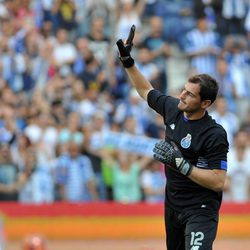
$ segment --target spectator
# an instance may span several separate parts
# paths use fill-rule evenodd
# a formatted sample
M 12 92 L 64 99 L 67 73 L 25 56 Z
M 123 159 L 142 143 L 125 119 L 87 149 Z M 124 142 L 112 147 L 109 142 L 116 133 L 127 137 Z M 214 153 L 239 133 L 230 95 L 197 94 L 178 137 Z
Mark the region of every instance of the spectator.
M 97 94 L 100 92 L 107 90 L 109 87 L 107 79 L 107 75 L 103 68 L 101 66 L 99 62 L 94 55 L 93 52 L 90 52 L 89 56 L 85 61 L 85 67 L 83 71 L 79 76 L 79 80 L 80 78 L 82 80 L 84 84 L 86 89 L 93 89 L 98 91 Z
M 96 187 L 96 182 L 95 177 L 90 159 L 85 155 L 81 154 L 81 146 L 73 141 L 71 141 L 68 146 L 68 152 L 64 152 L 58 156 L 55 166 L 55 183 L 59 188 L 59 199 L 61 200 L 73 202 L 84 202 L 91 201 L 99 199 L 98 198 Z
M 10 148 L 9 144 L 1 142 L 0 145 L 0 201 L 17 201 L 18 197 L 18 193 L 17 191 L 22 182 L 22 181 L 19 177 L 19 172 L 17 167 L 14 163 L 11 157 Z
M 3 101 L 7 98 L 13 97 L 12 92 L 5 88 L 6 92 L 2 95 L 2 102 L 0 114 L 0 142 L 7 143 L 12 143 L 15 139 L 16 134 L 20 131 L 17 125 L 17 122 L 14 108 L 15 104 L 12 100 L 7 101 Z
M 196 21 L 197 27 L 188 32 L 186 36 L 185 49 L 186 54 L 190 60 L 190 74 L 203 73 L 207 73 L 215 77 L 217 56 L 218 56 L 220 52 L 219 41 L 219 35 L 214 32 L 214 31 L 209 29 L 207 23 L 206 15 L 204 13 L 200 13 L 197 17 L 197 23 Z
M 93 125 L 90 128 L 89 125 L 85 126 L 85 132 L 86 139 L 84 143 L 85 147 L 84 149 L 86 154 L 90 159 L 92 163 L 93 168 L 97 182 L 97 189 L 101 200 L 105 200 L 107 198 L 106 187 L 104 181 L 104 179 L 102 173 L 102 158 L 101 151 L 104 145 L 104 137 L 105 133 L 109 130 L 109 126 L 106 119 L 104 112 L 100 110 L 99 110 L 92 116 L 91 120 Z
M 163 139 L 164 137 L 165 129 L 163 125 L 162 124 L 162 117 L 157 113 L 155 113 L 151 120 L 150 119 L 148 124 L 145 129 L 145 135 L 146 135 L 153 138 L 158 138 Z
M 149 20 L 150 30 L 149 34 L 144 38 L 143 43 L 151 52 L 150 57 L 151 55 L 151 60 L 156 64 L 160 73 L 159 77 L 159 81 L 162 85 L 158 87 L 161 91 L 166 92 L 167 88 L 167 58 L 172 55 L 171 54 L 170 46 L 166 41 L 166 39 L 163 33 L 163 19 L 159 17 L 155 16 L 151 16 Z
M 247 140 L 249 147 L 250 145 L 250 108 L 249 109 L 244 119 L 243 118 L 242 126 L 241 126 L 243 130 L 244 130 L 248 133 L 248 137 L 249 139 L 246 139 L 246 142 Z
M 133 116 L 127 116 L 123 123 L 122 127 L 122 131 L 123 133 L 127 133 L 131 135 L 142 135 L 143 133 L 142 126 L 141 128 L 137 121 L 135 117 Z
M 229 36 L 226 40 L 225 46 L 225 50 L 223 54 L 228 63 L 231 76 L 234 85 L 236 97 L 236 101 L 238 113 L 239 117 L 241 121 L 245 116 L 247 111 L 250 104 L 250 87 L 249 89 L 250 83 L 249 77 L 248 75 L 250 70 L 250 66 L 249 62 L 250 58 L 249 54 L 247 50 L 246 41 L 244 37 L 240 36 Z
M 35 115 L 25 129 L 25 134 L 34 145 L 38 150 L 39 148 L 39 162 L 40 160 L 45 163 L 49 162 L 54 156 L 55 154 L 55 146 L 57 142 L 58 131 L 57 130 L 55 126 L 54 121 L 52 117 L 49 113 L 41 112 L 39 112 L 39 113 Z
M 225 187 L 225 199 L 235 202 L 245 202 L 249 201 L 250 197 L 250 170 L 249 166 L 250 156 L 250 148 L 248 144 L 246 139 L 248 136 L 247 132 L 243 130 L 239 130 L 235 135 L 234 140 L 234 147 L 232 147 L 228 154 L 228 178 Z
M 77 56 L 74 62 L 73 67 L 73 73 L 79 77 L 85 70 L 86 64 L 86 60 L 92 56 L 92 53 L 89 47 L 89 42 L 87 38 L 83 37 L 79 37 L 76 41 Z
M 183 48 L 183 36 L 190 30 L 195 27 L 195 22 L 193 9 L 194 1 L 190 0 L 166 0 L 162 1 L 157 1 L 156 0 L 154 14 L 162 18 L 164 23 L 163 32 L 169 42 Z
M 140 184 L 140 175 L 141 171 L 147 164 L 152 158 L 146 157 L 139 157 L 133 154 L 122 151 L 115 152 L 111 150 L 105 150 L 101 153 L 103 153 L 103 160 L 105 160 L 109 167 L 112 168 L 113 197 L 115 201 L 123 203 L 133 203 L 142 201 L 142 192 Z
M 228 33 L 226 25 L 226 21 L 224 17 L 223 16 L 223 10 L 222 12 L 223 6 L 223 1 L 219 0 L 212 0 L 208 1 L 204 1 L 202 2 L 207 2 L 208 4 L 212 9 L 214 21 L 214 27 L 215 31 L 219 33 L 223 39 L 226 35 L 227 36 Z
M 1 73 L 0 75 L 3 80 L 6 81 L 6 82 L 10 88 L 14 90 L 15 89 L 13 81 L 14 68 L 13 67 L 13 58 L 12 51 L 9 47 L 8 43 L 8 39 L 4 38 L 4 34 L 5 36 L 4 32 L 2 37 L 1 35 L 0 46 L 0 50 L 1 52 L 0 57 Z
M 76 59 L 77 54 L 75 46 L 71 43 L 69 42 L 68 38 L 68 34 L 66 30 L 64 29 L 59 29 L 56 34 L 57 40 L 58 43 L 54 45 L 53 55 L 53 59 L 57 68 L 58 68 L 63 76 L 64 76 L 68 75 L 71 71 L 71 67 L 73 63 Z
M 113 114 L 113 121 L 118 124 L 119 124 L 124 128 L 125 121 L 133 119 L 134 120 L 134 124 L 133 130 L 134 130 L 136 134 L 143 134 L 145 128 L 147 124 L 149 118 L 149 114 L 148 109 L 145 105 L 145 103 L 141 101 L 141 100 L 135 89 L 130 89 L 128 100 L 124 100 L 120 102 L 118 102 Z
M 39 165 L 36 152 L 35 150 L 31 148 L 27 150 L 24 161 L 24 168 L 22 173 L 23 177 L 21 177 L 25 180 L 23 184 L 20 188 L 18 192 L 18 198 L 19 202 L 24 203 L 34 203 L 38 204 L 45 203 L 52 203 L 54 200 L 54 182 L 52 176 L 52 174 L 46 166 Z
M 112 35 L 114 31 L 115 22 L 114 18 L 115 18 L 116 0 L 87 0 L 83 1 L 79 0 L 77 4 L 78 4 L 80 7 L 82 1 L 83 6 L 81 6 L 82 8 L 78 8 L 77 12 L 80 17 L 82 21 L 81 23 L 79 19 L 78 18 L 79 30 L 79 35 L 85 36 L 90 30 L 90 24 L 92 19 L 96 17 L 102 17 L 104 20 L 105 24 L 104 29 L 104 33 L 107 35 Z
M 134 1 L 136 0 L 119 0 L 117 6 L 116 15 L 116 21 L 115 34 L 114 36 L 116 40 L 120 38 L 121 37 L 126 37 L 129 32 L 131 26 L 134 25 L 139 29 L 143 28 L 142 27 L 142 23 L 141 18 L 143 14 L 146 0 Z
M 109 57 L 111 41 L 109 37 L 104 33 L 105 22 L 104 18 L 100 17 L 93 17 L 91 21 L 90 30 L 90 31 L 87 35 L 87 37 L 89 41 L 89 49 L 91 50 L 101 67 L 107 70 L 107 68 L 109 65 L 108 60 L 112 59 Z
M 98 110 L 102 110 L 101 101 L 99 97 L 99 99 L 97 98 L 101 95 L 100 94 L 96 88 L 92 88 L 88 89 L 85 88 L 84 92 L 84 96 L 78 102 L 78 104 L 76 108 L 76 112 L 79 112 L 81 116 L 81 119 L 84 124 L 91 122 L 92 117 Z
M 234 140 L 233 141 L 234 136 L 239 129 L 240 125 L 240 122 L 237 116 L 233 113 L 228 110 L 228 107 L 227 102 L 225 98 L 220 96 L 221 97 L 218 97 L 215 103 L 215 107 L 214 110 L 211 111 L 210 115 L 215 119 L 217 123 L 222 125 L 225 129 L 226 130 L 228 139 L 229 145 L 231 148 L 233 146 Z
M 51 23 L 53 20 L 53 8 L 54 0 L 42 0 L 40 4 L 41 4 L 41 6 L 37 6 L 41 8 L 42 22 L 50 21 Z
M 149 162 L 147 168 L 143 169 L 141 176 L 141 184 L 144 195 L 144 200 L 147 202 L 151 203 L 164 202 L 165 196 L 164 197 L 165 191 L 166 177 L 165 177 L 162 164 L 156 161 L 152 160 L 153 161 Z
M 83 143 L 84 137 L 84 136 L 81 130 L 81 124 L 80 117 L 79 113 L 73 112 L 72 112 L 68 115 L 68 119 L 67 122 L 63 128 L 60 131 L 58 135 L 58 139 L 59 143 L 63 143 L 61 144 L 68 143 L 69 141 L 73 141 L 76 143 L 80 145 Z
M 245 33 L 244 28 L 244 20 L 246 16 L 247 6 L 246 1 L 244 0 L 223 0 L 222 12 L 223 18 L 224 16 L 225 22 L 226 34 L 243 34 Z
M 223 57 L 219 57 L 217 61 L 217 65 L 216 66 L 217 70 L 216 74 L 216 78 L 219 83 L 219 95 L 223 96 L 226 99 L 228 106 L 229 111 L 235 113 L 237 112 L 236 101 L 235 102 L 236 96 L 236 92 L 234 83 L 232 77 L 231 71 L 229 70 L 229 66 L 227 61 Z
M 60 99 L 56 99 L 51 102 L 51 115 L 55 121 L 56 124 L 54 125 L 59 129 L 61 128 L 66 124 L 67 120 L 67 111 L 63 104 L 61 99 L 59 98 Z
M 11 154 L 13 161 L 16 165 L 20 171 L 24 170 L 25 166 L 25 162 L 26 156 L 29 150 L 33 146 L 29 138 L 24 133 L 20 133 L 16 135 L 15 142 L 11 147 Z
M 53 67 L 53 45 L 52 40 L 48 39 L 43 42 L 43 44 L 37 49 L 38 53 L 37 55 L 34 59 L 33 57 L 32 65 L 30 65 L 31 75 L 32 79 L 34 80 L 34 84 L 36 89 L 43 89 L 45 88 L 50 77 L 50 71 L 52 65 Z
M 47 20 L 45 21 L 41 24 L 40 32 L 42 36 L 45 40 L 49 39 L 54 40 L 55 36 L 54 33 L 55 35 L 55 33 L 53 29 L 53 25 L 52 21 Z
M 193 13 L 194 11 L 194 15 L 196 15 L 196 13 L 204 12 L 206 15 L 207 20 L 208 22 L 208 26 L 213 29 L 217 31 L 220 35 L 224 37 L 226 35 L 225 26 L 225 21 L 222 15 L 223 1 L 219 0 L 197 0 L 195 1 L 194 2 L 194 8 Z
M 54 1 L 53 10 L 53 14 L 54 18 L 53 19 L 55 22 L 55 26 L 56 30 L 61 29 L 66 30 L 69 35 L 69 40 L 72 41 L 75 39 L 76 35 L 77 26 L 76 17 L 76 10 L 75 1 L 65 0 L 56 0 Z

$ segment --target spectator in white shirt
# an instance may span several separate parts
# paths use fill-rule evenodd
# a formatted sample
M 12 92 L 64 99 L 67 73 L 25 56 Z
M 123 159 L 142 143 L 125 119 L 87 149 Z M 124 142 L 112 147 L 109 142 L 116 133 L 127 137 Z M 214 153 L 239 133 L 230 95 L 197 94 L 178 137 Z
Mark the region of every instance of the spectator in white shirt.
M 77 51 L 76 48 L 72 42 L 71 44 L 68 40 L 68 36 L 67 31 L 63 29 L 59 29 L 56 34 L 57 39 L 58 43 L 56 43 L 54 49 L 53 54 L 54 62 L 57 67 L 61 69 L 61 72 L 66 72 L 65 74 L 69 72 L 71 72 L 70 69 L 70 67 L 76 59 L 77 55 Z
M 250 169 L 249 165 L 250 159 L 250 149 L 247 143 L 248 134 L 245 130 L 240 130 L 235 136 L 235 143 L 233 148 L 229 151 L 228 156 L 228 176 L 227 181 L 225 187 L 225 200 L 236 202 L 246 202 L 250 200 Z

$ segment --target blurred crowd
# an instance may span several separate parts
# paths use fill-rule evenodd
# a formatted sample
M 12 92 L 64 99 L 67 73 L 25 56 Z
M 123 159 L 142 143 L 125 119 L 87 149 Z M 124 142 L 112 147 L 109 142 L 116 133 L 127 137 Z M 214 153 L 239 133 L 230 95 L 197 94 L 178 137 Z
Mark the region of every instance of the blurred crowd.
M 131 86 L 124 70 L 120 63 L 115 43 L 118 38 L 126 39 L 132 24 L 136 25 L 137 29 L 132 53 L 141 72 L 158 89 L 168 94 L 178 96 L 180 89 L 171 86 L 168 63 L 175 55 L 176 48 L 189 65 L 185 77 L 197 73 L 208 73 L 215 77 L 220 85 L 218 100 L 209 112 L 227 131 L 230 144 L 230 151 L 228 155 L 228 177 L 225 187 L 224 199 L 228 201 L 243 202 L 250 200 L 250 10 L 250 0 L 0 0 L 0 201 L 17 201 L 25 203 L 51 203 L 57 201 L 82 202 L 97 201 L 114 201 L 128 203 L 143 201 L 148 202 L 162 202 L 164 198 L 164 188 L 166 181 L 161 163 L 154 161 L 151 155 L 135 149 L 151 138 L 159 139 L 164 137 L 163 121 L 157 114 L 151 111 Z

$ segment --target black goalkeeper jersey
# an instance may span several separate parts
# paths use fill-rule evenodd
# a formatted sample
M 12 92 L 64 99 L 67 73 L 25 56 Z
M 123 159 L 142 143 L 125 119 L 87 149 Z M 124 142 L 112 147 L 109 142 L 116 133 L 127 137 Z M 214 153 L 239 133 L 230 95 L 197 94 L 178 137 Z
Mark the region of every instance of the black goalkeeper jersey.
M 189 160 L 191 164 L 199 168 L 206 169 L 218 169 L 227 170 L 227 161 L 228 143 L 226 133 L 222 126 L 216 123 L 208 113 L 206 112 L 205 116 L 198 120 L 188 120 L 178 108 L 179 99 L 169 96 L 163 94 L 157 90 L 151 90 L 148 95 L 148 105 L 163 117 L 166 128 L 166 136 L 172 139 L 179 147 L 185 159 Z M 165 205 L 175 210 L 180 211 L 202 207 L 218 211 L 222 198 L 222 192 L 217 192 L 198 185 L 187 177 L 171 169 L 165 167 L 165 172 L 167 180 L 166 193 L 166 200 Z

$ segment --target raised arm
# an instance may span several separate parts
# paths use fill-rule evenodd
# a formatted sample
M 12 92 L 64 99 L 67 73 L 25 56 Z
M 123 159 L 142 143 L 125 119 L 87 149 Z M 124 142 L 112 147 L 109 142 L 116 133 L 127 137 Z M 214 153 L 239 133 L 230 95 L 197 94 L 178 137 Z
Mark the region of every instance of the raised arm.
M 147 96 L 149 91 L 153 89 L 153 87 L 149 81 L 142 75 L 136 66 L 133 59 L 130 54 L 133 44 L 133 40 L 135 32 L 135 27 L 134 24 L 131 28 L 129 35 L 125 43 L 120 39 L 116 42 L 119 52 L 119 57 L 128 75 L 133 86 L 137 91 L 140 96 L 145 100 L 147 100 Z
M 146 80 L 144 76 L 143 76 L 135 65 L 131 66 L 133 67 L 127 68 L 126 67 L 126 71 L 133 86 L 137 91 L 140 96 L 145 100 L 147 100 L 147 96 L 150 90 L 154 89 L 153 88 L 151 84 L 148 80 Z

